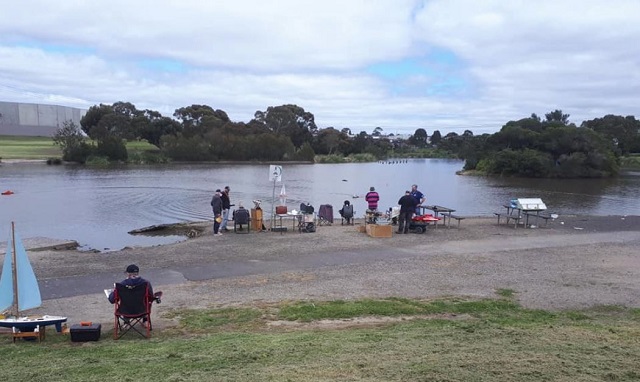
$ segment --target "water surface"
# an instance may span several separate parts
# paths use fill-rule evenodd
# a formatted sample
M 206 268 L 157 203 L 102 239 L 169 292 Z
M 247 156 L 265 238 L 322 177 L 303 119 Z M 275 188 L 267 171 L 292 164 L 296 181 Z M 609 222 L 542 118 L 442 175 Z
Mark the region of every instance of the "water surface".
M 15 222 L 23 237 L 46 237 L 77 240 L 83 247 L 101 250 L 121 248 L 125 246 L 147 246 L 173 242 L 184 239 L 179 237 L 129 235 L 127 231 L 152 225 L 211 219 L 210 199 L 215 189 L 230 185 L 232 203 L 243 201 L 246 208 L 251 208 L 253 199 L 260 199 L 267 214 L 271 209 L 274 185 L 269 179 L 269 165 L 176 164 L 155 166 L 127 166 L 103 169 L 88 168 L 83 166 L 49 166 L 42 164 L 2 164 L 0 168 L 0 191 L 13 190 L 14 196 L 0 196 L 0 241 L 7 239 L 11 220 Z M 358 216 L 367 208 L 363 197 L 371 185 L 380 193 L 380 208 L 393 207 L 411 184 L 416 183 L 427 198 L 427 204 L 437 204 L 453 208 L 464 216 L 488 216 L 502 209 L 503 204 L 513 197 L 541 197 L 551 212 L 562 214 L 621 215 L 640 215 L 640 176 L 632 172 L 615 179 L 597 180 L 557 180 L 523 179 L 459 176 L 454 173 L 462 168 L 462 160 L 416 159 L 357 164 L 284 165 L 283 180 L 286 188 L 288 209 L 299 208 L 300 202 L 310 202 L 318 210 L 320 204 L 332 204 L 336 217 L 344 199 L 353 202 Z M 276 183 L 275 196 L 280 193 L 281 183 Z

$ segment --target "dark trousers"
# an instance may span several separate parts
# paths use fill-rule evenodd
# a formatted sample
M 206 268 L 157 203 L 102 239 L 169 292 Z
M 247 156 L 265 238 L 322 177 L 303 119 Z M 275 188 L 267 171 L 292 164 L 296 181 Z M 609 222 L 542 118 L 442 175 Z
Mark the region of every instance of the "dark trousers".
M 405 212 L 401 211 L 399 215 L 399 232 L 408 232 L 411 223 L 411 219 L 413 215 L 413 211 L 407 211 Z
M 220 231 L 219 230 L 221 223 L 218 223 L 214 218 L 214 224 L 213 228 L 214 234 L 216 234 Z

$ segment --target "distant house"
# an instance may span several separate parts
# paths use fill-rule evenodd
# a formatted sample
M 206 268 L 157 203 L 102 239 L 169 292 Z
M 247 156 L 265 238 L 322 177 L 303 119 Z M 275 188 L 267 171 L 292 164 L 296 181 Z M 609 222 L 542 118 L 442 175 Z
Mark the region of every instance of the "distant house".
M 50 137 L 54 135 L 58 129 L 62 127 L 63 122 L 71 120 L 80 127 L 80 120 L 88 110 L 71 107 L 52 105 L 10 102 L 4 102 L 0 101 L 0 135 L 25 136 L 43 136 Z

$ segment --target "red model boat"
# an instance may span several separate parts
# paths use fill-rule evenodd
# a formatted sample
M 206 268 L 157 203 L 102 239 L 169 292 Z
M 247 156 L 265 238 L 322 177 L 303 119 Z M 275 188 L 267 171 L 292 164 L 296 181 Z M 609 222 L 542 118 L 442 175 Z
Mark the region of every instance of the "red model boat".
M 1 195 L 10 195 L 14 194 L 14 192 L 10 190 L 7 190 L 3 192 L 2 191 Z

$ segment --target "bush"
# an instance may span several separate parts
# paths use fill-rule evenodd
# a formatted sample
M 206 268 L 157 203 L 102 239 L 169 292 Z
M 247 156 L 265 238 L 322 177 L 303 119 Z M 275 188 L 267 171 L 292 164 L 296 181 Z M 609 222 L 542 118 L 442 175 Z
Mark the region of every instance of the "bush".
M 528 149 L 522 150 L 517 150 L 505 149 L 496 153 L 491 160 L 484 163 L 480 163 L 475 167 L 481 169 L 486 165 L 489 165 L 488 172 L 495 174 L 531 177 L 545 177 L 549 176 L 554 163 L 550 155 L 546 153 L 535 150 Z
M 46 162 L 48 166 L 49 165 L 61 165 L 62 163 L 62 159 L 58 158 L 48 158 Z
M 362 153 L 358 154 L 352 154 L 347 157 L 347 162 L 357 162 L 361 163 L 368 162 L 373 162 L 377 161 L 377 159 L 374 155 L 367 153 Z
M 110 161 L 126 161 L 128 157 L 128 153 L 125 144 L 123 140 L 116 136 L 110 135 L 101 138 L 98 142 L 96 153 L 97 156 L 103 156 L 107 157 Z
M 87 165 L 96 166 L 108 166 L 110 163 L 109 158 L 102 156 L 91 156 L 87 159 L 86 163 Z
M 169 158 L 158 152 L 142 151 L 135 151 L 131 153 L 130 152 L 127 163 L 134 164 L 160 164 L 169 162 Z

